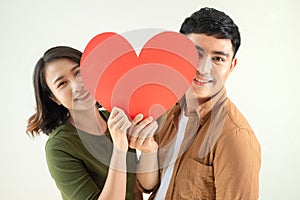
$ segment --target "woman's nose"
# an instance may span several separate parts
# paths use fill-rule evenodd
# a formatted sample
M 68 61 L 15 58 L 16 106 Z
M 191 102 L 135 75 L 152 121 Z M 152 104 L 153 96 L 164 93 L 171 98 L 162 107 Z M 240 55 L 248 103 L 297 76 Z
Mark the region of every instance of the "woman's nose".
M 83 90 L 84 88 L 84 86 L 81 76 L 77 76 L 73 81 L 72 85 L 73 87 L 73 92 L 79 92 Z

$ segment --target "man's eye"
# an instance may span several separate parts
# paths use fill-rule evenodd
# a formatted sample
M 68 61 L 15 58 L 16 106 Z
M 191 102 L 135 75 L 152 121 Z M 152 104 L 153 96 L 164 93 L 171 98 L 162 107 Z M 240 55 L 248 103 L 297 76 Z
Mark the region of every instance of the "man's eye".
M 214 57 L 213 60 L 219 62 L 224 62 L 225 60 L 221 57 Z

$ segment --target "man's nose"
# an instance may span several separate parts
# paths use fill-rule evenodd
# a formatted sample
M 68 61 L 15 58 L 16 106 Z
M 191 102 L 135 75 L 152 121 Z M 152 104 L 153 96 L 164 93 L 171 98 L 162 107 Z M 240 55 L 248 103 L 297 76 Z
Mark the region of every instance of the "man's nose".
M 210 56 L 205 56 L 207 57 L 203 57 L 200 61 L 198 66 L 198 70 L 200 73 L 201 74 L 209 74 L 211 73 L 212 65 L 213 64 Z

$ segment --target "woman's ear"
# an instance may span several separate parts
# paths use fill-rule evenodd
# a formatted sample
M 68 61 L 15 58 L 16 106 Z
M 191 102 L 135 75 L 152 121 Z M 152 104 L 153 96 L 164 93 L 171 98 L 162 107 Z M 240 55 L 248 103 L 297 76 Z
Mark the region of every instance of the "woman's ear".
M 51 96 L 48 97 L 56 103 L 56 104 L 61 105 L 61 102 L 60 101 L 55 98 L 57 97 L 55 97 L 51 95 Z

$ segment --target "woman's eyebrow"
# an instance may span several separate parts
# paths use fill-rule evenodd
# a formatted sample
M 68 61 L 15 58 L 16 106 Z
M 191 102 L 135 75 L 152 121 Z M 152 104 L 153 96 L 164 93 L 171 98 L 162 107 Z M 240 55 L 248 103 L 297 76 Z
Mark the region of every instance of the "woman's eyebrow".
M 78 64 L 76 65 L 73 67 L 72 67 L 71 71 L 73 71 L 77 69 L 77 67 L 78 69 L 80 65 Z
M 73 71 L 77 69 L 77 67 L 78 69 L 80 65 L 78 64 L 73 67 L 72 68 L 70 71 L 72 72 Z M 55 80 L 53 83 L 54 84 L 63 78 L 63 76 L 60 76 L 56 79 Z

